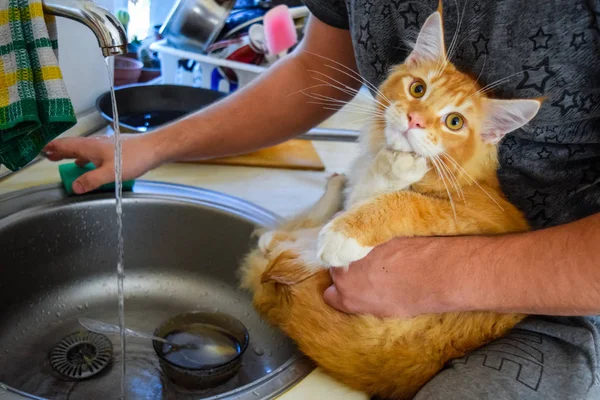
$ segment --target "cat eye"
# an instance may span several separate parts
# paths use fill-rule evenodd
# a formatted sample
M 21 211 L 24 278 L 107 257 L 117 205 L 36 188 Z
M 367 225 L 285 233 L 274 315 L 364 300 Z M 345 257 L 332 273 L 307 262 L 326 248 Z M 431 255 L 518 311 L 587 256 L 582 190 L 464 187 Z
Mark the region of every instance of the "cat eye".
M 446 116 L 445 122 L 446 126 L 451 130 L 456 131 L 461 129 L 464 125 L 464 118 L 461 114 L 457 113 L 451 113 Z
M 409 90 L 412 96 L 416 98 L 420 98 L 423 97 L 426 91 L 426 85 L 422 80 L 418 79 L 413 82 L 410 87 Z

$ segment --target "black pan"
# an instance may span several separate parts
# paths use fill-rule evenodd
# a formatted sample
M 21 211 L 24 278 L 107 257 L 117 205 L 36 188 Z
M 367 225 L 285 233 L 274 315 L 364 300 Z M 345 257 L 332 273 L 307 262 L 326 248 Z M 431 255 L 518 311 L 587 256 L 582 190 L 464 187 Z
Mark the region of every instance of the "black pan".
M 115 94 L 121 132 L 128 133 L 139 133 L 146 132 L 168 123 L 176 120 L 205 107 L 225 97 L 224 93 L 201 88 L 179 85 L 148 85 L 138 84 L 123 87 L 115 90 Z M 96 106 L 103 117 L 112 124 L 113 116 L 110 92 L 106 92 L 97 99 Z

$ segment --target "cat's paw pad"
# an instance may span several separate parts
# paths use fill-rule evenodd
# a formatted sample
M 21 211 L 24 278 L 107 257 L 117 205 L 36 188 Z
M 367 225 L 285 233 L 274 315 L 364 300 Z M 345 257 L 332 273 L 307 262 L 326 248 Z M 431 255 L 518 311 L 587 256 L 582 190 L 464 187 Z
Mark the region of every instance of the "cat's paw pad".
M 367 255 L 372 249 L 372 247 L 366 247 L 359 244 L 354 238 L 348 237 L 342 233 L 332 229 L 329 223 L 320 232 L 318 240 L 318 258 L 325 267 L 346 267 L 353 262 L 361 259 Z

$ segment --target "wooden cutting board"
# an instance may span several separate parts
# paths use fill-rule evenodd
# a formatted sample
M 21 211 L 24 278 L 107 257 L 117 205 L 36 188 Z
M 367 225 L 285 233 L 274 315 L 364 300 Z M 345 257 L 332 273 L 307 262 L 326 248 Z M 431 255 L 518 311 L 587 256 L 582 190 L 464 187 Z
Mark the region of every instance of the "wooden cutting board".
M 243 155 L 200 161 L 187 161 L 185 162 L 208 164 L 259 167 L 303 170 L 324 171 L 325 167 L 312 142 L 308 140 L 292 139 L 281 144 Z

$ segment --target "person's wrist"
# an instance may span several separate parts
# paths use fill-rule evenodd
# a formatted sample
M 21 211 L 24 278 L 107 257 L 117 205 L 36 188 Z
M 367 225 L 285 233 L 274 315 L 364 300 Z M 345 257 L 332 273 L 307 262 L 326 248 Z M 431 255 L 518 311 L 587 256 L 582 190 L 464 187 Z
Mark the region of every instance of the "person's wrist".
M 455 272 L 449 275 L 449 283 L 448 300 L 454 310 L 459 311 L 489 311 L 497 307 L 497 285 L 498 281 L 496 256 L 499 243 L 502 237 L 496 236 L 490 237 L 479 236 L 475 237 L 458 237 L 449 239 L 463 242 L 455 247 L 463 251 L 452 251 L 446 261 L 450 262 L 445 270 L 452 268 Z
M 153 167 L 157 167 L 163 164 L 170 162 L 177 161 L 179 157 L 180 142 L 174 138 L 178 136 L 173 131 L 172 125 L 166 127 L 144 135 L 141 135 L 139 139 L 143 151 L 150 156 Z

